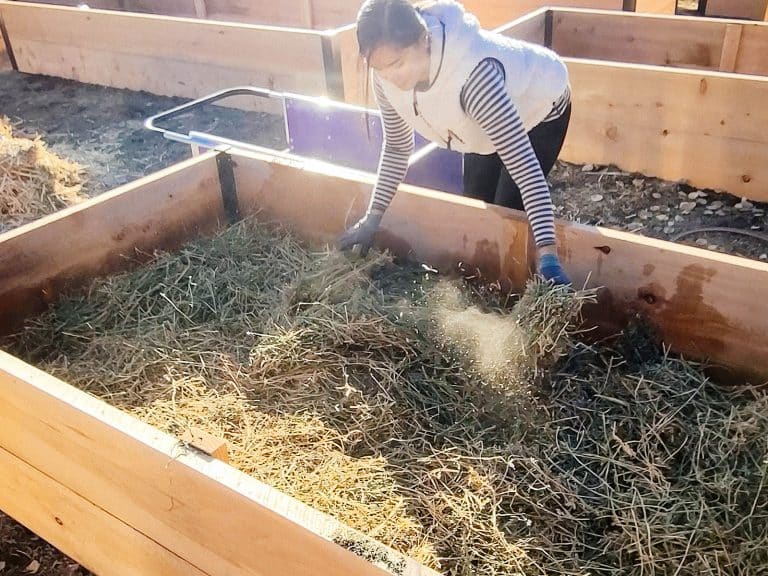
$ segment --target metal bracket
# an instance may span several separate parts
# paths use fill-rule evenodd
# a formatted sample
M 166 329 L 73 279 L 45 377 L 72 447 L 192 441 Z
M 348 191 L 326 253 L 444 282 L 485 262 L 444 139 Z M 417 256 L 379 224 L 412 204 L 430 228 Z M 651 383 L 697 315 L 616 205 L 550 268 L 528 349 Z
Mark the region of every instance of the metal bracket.
M 217 152 L 216 159 L 224 210 L 230 224 L 234 224 L 242 219 L 238 201 L 236 183 L 234 173 L 232 156 L 225 150 Z

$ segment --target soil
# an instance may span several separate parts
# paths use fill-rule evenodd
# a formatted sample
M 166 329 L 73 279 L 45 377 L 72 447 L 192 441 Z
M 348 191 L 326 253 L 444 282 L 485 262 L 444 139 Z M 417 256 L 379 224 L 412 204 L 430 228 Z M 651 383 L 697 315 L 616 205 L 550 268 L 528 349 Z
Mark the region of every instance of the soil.
M 54 152 L 85 165 L 90 176 L 85 191 L 94 196 L 175 163 L 192 155 L 188 146 L 168 141 L 143 127 L 144 118 L 178 105 L 185 100 L 125 90 L 113 89 L 52 78 L 11 72 L 0 72 L 0 115 L 8 116 L 23 133 L 39 133 Z M 765 204 L 741 203 L 739 198 L 709 190 L 697 190 L 684 183 L 670 182 L 623 172 L 612 167 L 581 166 L 558 162 L 550 177 L 557 216 L 584 223 L 600 225 L 663 239 L 676 239 L 679 234 L 702 227 L 732 228 L 762 234 L 768 224 Z M 0 513 L 0 576 L 36 574 L 43 576 L 80 576 L 90 573 L 24 528 Z M 203 112 L 180 119 L 178 125 L 243 140 L 275 149 L 285 149 L 286 143 L 282 117 L 209 105 Z M 768 234 L 764 239 L 727 232 L 699 232 L 679 240 L 684 243 L 756 259 L 768 259 Z
M 91 574 L 77 563 L 25 528 L 0 512 L 0 576 L 28 576 L 34 574 L 45 576 L 86 576 Z
M 49 77 L 11 72 L 0 72 L 0 115 L 6 115 L 22 134 L 40 134 L 53 152 L 86 166 L 89 177 L 84 192 L 93 196 L 159 170 L 191 156 L 189 145 L 172 142 L 143 127 L 144 120 L 148 117 L 182 104 L 185 99 L 157 96 L 149 93 L 115 89 Z M 281 150 L 286 146 L 282 119 L 276 116 L 209 105 L 193 115 L 187 115 L 172 123 L 168 127 L 214 132 L 219 135 Z
M 768 260 L 768 221 L 766 204 L 749 202 L 728 194 L 694 188 L 682 182 L 671 182 L 619 171 L 614 167 L 579 166 L 558 162 L 549 176 L 556 216 L 568 220 L 632 232 L 646 236 L 674 241 L 710 250 L 761 260 Z M 696 231 L 704 228 L 724 228 L 730 231 Z

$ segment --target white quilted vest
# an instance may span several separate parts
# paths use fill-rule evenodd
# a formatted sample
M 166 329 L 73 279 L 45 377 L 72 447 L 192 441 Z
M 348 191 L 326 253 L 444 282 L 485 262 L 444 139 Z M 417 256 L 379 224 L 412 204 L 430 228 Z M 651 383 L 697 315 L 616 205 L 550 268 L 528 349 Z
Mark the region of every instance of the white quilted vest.
M 495 58 L 504 66 L 507 92 L 519 113 L 526 130 L 532 129 L 546 117 L 568 86 L 568 74 L 565 65 L 553 51 L 541 46 L 509 38 L 483 30 L 474 16 L 465 12 L 463 6 L 451 0 L 441 0 L 421 12 L 432 36 L 432 71 L 439 63 L 443 34 L 445 39 L 442 65 L 431 87 L 425 91 L 404 91 L 380 77 L 376 77 L 389 101 L 402 118 L 417 132 L 442 147 L 464 152 L 490 154 L 496 151 L 491 141 L 478 124 L 465 113 L 460 102 L 461 90 L 472 72 L 480 62 L 488 58 Z

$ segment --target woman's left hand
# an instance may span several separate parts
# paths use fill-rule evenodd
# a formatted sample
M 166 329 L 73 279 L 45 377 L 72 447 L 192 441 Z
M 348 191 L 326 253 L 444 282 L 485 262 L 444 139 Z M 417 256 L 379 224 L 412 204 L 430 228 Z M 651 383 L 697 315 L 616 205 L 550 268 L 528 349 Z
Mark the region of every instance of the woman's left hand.
M 539 261 L 539 272 L 544 279 L 558 285 L 568 285 L 572 283 L 563 269 L 556 254 L 546 253 L 540 256 Z

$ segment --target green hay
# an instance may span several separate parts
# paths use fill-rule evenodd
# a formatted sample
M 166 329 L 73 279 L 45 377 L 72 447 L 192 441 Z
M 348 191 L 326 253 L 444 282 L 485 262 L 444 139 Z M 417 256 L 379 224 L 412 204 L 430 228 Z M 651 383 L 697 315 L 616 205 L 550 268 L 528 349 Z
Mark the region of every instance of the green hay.
M 284 231 L 247 221 L 210 240 L 201 240 L 132 273 L 96 282 L 85 297 L 62 302 L 48 314 L 31 322 L 10 345 L 14 353 L 176 435 L 194 425 L 228 440 L 234 465 L 433 568 L 452 575 L 630 574 L 635 575 L 764 574 L 768 544 L 768 398 L 759 390 L 724 391 L 707 380 L 697 365 L 669 357 L 641 334 L 628 332 L 623 341 L 596 347 L 583 342 L 578 330 L 581 305 L 593 299 L 593 292 L 570 292 L 533 282 L 513 307 L 481 288 L 376 254 L 363 259 L 333 252 L 312 252 Z M 364 546 L 368 558 L 380 557 Z

